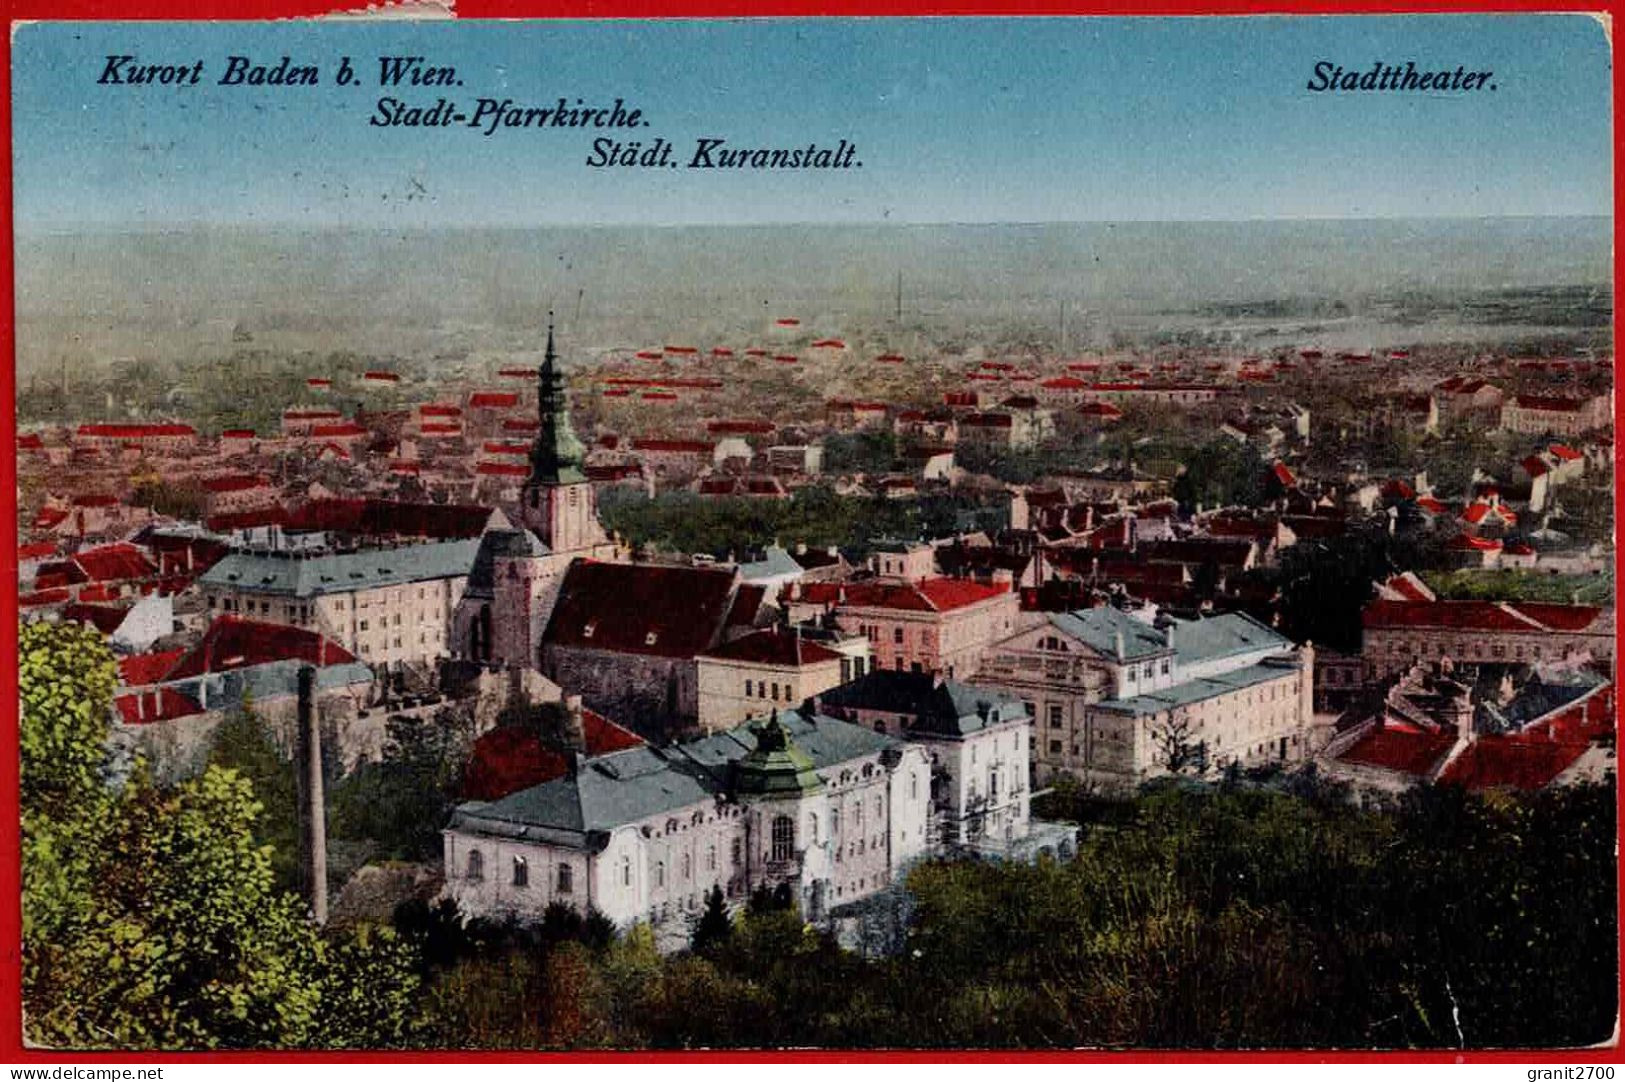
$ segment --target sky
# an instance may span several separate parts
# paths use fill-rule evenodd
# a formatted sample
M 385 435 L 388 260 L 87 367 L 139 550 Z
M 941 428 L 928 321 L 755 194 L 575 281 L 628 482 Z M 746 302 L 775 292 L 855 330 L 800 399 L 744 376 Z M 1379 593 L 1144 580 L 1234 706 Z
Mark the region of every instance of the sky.
M 31 24 L 13 32 L 14 201 L 18 232 L 195 224 L 397 227 L 617 224 L 1010 222 L 1449 217 L 1611 214 L 1610 56 L 1601 24 L 1579 15 L 1166 18 L 741 20 L 735 21 Z M 466 112 L 483 96 L 546 108 L 559 98 L 642 109 L 650 124 L 632 136 L 667 139 L 685 164 L 700 137 L 744 147 L 855 144 L 859 169 L 796 172 L 589 168 L 594 131 L 378 127 L 368 123 L 383 95 L 426 107 L 445 96 Z M 1434 69 L 1492 70 L 1494 91 L 1317 94 L 1306 87 L 1321 60 L 1364 71 L 1378 61 Z M 319 68 L 318 87 L 216 86 L 230 54 L 271 65 L 286 55 Z M 205 63 L 201 86 L 99 86 L 107 55 L 156 64 Z M 461 87 L 393 89 L 378 86 L 378 55 L 418 55 L 455 68 Z M 347 54 L 362 81 L 338 87 L 333 73 Z

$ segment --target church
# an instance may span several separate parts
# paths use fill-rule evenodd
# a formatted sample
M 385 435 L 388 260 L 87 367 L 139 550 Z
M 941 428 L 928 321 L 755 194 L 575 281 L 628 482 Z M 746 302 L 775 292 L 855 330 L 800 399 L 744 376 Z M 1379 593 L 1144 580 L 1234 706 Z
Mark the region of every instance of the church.
M 492 666 L 537 667 L 540 643 L 566 572 L 577 558 L 621 563 L 625 556 L 599 523 L 594 490 L 583 469 L 586 449 L 572 428 L 564 376 L 559 368 L 551 319 L 545 353 L 538 374 L 538 431 L 529 456 L 530 471 L 521 493 L 521 506 L 513 527 L 489 529 L 482 537 L 465 590 L 452 616 L 451 653 L 457 659 Z

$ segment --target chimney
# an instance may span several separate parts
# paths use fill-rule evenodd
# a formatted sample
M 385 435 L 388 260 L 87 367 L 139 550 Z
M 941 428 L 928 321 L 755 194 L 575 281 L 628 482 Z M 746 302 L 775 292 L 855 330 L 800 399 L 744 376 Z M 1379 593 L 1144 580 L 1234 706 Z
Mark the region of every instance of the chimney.
M 327 873 L 327 851 L 325 829 L 325 803 L 320 724 L 315 698 L 316 669 L 307 663 L 298 670 L 298 773 L 300 808 L 302 875 L 312 918 L 318 925 L 325 924 L 328 916 L 326 879 Z
M 565 715 L 563 737 L 568 750 L 577 755 L 586 751 L 582 697 L 578 695 L 569 695 L 564 700 Z
M 1123 661 L 1126 657 L 1125 640 L 1121 630 L 1117 630 L 1114 635 L 1115 654 L 1117 661 Z
M 1173 619 L 1167 625 L 1165 629 L 1165 639 L 1167 647 L 1171 649 L 1175 649 L 1175 629 L 1177 625 L 1177 619 Z
M 805 555 L 807 551 L 807 547 L 804 541 L 798 541 L 795 547 L 795 555 Z

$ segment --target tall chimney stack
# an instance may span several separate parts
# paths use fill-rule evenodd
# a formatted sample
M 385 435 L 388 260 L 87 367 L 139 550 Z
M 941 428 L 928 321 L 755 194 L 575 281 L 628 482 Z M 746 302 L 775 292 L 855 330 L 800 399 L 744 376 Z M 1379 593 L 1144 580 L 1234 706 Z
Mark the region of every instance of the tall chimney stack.
M 298 728 L 297 776 L 299 781 L 302 875 L 312 917 L 317 924 L 325 924 L 328 916 L 327 893 L 327 848 L 325 830 L 325 803 L 320 724 L 315 702 L 316 668 L 307 664 L 300 667 L 297 680 Z
M 565 718 L 563 737 L 569 751 L 575 753 L 586 753 L 582 696 L 578 695 L 571 695 L 564 698 Z

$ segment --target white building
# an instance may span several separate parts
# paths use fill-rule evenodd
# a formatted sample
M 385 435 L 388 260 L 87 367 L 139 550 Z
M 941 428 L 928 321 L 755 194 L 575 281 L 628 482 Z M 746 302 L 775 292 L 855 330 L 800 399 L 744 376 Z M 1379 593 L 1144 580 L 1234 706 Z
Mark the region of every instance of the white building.
M 640 747 L 575 762 L 571 774 L 494 801 L 460 805 L 444 833 L 446 891 L 468 915 L 538 918 L 553 901 L 584 911 L 595 908 L 622 927 L 648 920 L 666 944 L 686 940 L 689 915 L 697 915 L 713 886 L 737 903 L 759 888 L 786 886 L 810 920 L 888 887 L 926 850 L 931 770 L 924 750 L 867 728 L 821 716 L 789 712 L 668 748 Z

